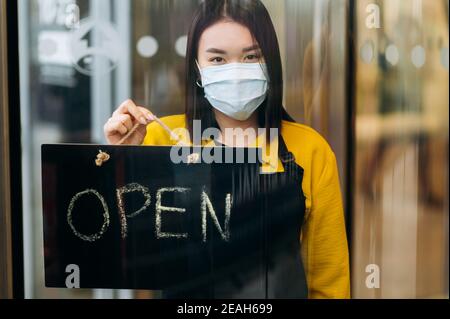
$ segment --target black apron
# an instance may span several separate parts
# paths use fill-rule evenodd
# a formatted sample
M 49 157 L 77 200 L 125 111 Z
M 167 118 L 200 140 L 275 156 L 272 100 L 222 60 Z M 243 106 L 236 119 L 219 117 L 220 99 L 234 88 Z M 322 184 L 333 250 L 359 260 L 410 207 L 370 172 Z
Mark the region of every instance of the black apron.
M 232 298 L 247 299 L 304 299 L 308 297 L 307 283 L 301 255 L 300 233 L 303 225 L 305 212 L 305 198 L 302 188 L 304 169 L 296 164 L 294 155 L 288 150 L 284 140 L 280 137 L 279 156 L 284 168 L 284 173 L 263 174 L 240 176 L 232 192 L 233 200 L 233 210 L 237 210 L 238 214 L 233 213 L 230 223 L 232 233 L 230 242 L 226 243 L 217 236 L 212 236 L 204 253 L 203 263 L 208 262 L 210 274 L 194 285 L 163 291 L 163 298 L 190 299 L 228 299 Z

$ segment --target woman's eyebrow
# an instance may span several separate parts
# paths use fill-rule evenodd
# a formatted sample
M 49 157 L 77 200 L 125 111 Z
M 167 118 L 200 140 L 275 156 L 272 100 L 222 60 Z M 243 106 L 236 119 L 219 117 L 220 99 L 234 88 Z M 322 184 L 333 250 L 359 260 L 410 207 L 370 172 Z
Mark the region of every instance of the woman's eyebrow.
M 209 53 L 221 54 L 225 55 L 227 52 L 224 50 L 216 48 L 210 48 L 205 51 Z M 256 44 L 249 47 L 244 48 L 242 51 L 244 53 L 260 49 L 259 45 Z
M 243 49 L 243 51 L 244 53 L 256 50 L 259 50 L 260 49 L 259 45 L 255 44 L 256 45 L 253 45 L 249 47 Z
M 226 51 L 220 49 L 214 48 L 210 48 L 206 50 L 206 52 L 211 53 L 222 54 L 226 54 Z

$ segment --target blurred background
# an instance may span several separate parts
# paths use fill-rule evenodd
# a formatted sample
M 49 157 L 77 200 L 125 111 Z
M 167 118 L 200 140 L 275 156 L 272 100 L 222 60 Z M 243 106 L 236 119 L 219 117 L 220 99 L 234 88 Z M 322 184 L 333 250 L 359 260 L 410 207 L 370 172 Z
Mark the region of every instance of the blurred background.
M 285 85 L 285 107 L 297 121 L 315 128 L 329 141 L 338 159 L 347 214 L 352 264 L 352 298 L 448 298 L 448 231 L 449 51 L 449 0 L 264 0 L 276 26 L 283 57 Z M 130 97 L 160 116 L 183 113 L 184 62 L 187 29 L 199 0 L 19 0 L 20 90 L 22 122 L 23 208 L 25 294 L 27 298 L 152 298 L 158 296 L 157 292 L 97 290 L 63 290 L 45 289 L 40 164 L 40 145 L 46 143 L 104 143 L 103 125 L 120 102 Z M 380 269 L 380 276 L 370 285 L 366 280 L 373 269 Z

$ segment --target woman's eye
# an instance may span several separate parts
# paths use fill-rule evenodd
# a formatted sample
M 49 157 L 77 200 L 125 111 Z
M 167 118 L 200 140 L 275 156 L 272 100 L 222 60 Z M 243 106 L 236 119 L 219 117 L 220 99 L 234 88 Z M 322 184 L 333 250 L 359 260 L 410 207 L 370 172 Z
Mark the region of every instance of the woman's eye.
M 219 63 L 223 63 L 224 61 L 224 59 L 220 57 L 217 57 L 210 59 L 210 62 L 217 63 L 215 64 Z
M 247 55 L 245 58 L 246 61 L 259 61 L 260 59 L 260 55 L 254 54 L 249 54 L 251 55 Z

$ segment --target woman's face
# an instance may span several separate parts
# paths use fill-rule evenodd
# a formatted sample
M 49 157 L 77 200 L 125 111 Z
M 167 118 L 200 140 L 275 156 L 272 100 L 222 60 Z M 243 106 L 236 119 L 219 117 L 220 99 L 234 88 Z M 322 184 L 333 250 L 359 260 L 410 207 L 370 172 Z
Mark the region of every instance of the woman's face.
M 263 59 L 259 45 L 255 42 L 249 29 L 242 25 L 232 21 L 227 20 L 223 20 L 213 25 L 205 30 L 202 35 L 199 42 L 198 57 L 198 61 L 201 68 L 226 64 L 231 63 L 260 63 Z

